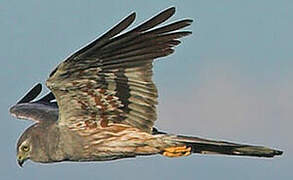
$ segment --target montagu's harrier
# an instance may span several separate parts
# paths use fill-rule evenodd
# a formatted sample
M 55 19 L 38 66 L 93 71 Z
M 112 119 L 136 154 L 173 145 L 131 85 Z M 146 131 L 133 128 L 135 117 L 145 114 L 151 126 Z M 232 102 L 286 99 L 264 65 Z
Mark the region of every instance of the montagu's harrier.
M 152 64 L 154 59 L 166 56 L 174 52 L 174 47 L 181 43 L 177 40 L 192 33 L 188 31 L 182 31 L 181 29 L 190 25 L 193 20 L 187 19 L 156 27 L 170 18 L 175 12 L 175 8 L 171 7 L 162 12 L 128 32 L 122 33 L 135 19 L 135 13 L 131 14 L 103 35 L 69 57 L 54 69 L 46 82 L 47 87 L 52 91 L 39 100 L 34 101 L 41 91 L 41 84 L 36 85 L 29 93 L 10 109 L 11 114 L 18 118 L 32 120 L 36 123 L 24 131 L 17 144 L 17 159 L 20 166 L 28 159 L 37 162 L 47 163 L 65 161 L 101 161 L 132 157 L 140 155 L 150 155 L 159 154 L 169 157 L 187 156 L 192 153 L 213 154 L 221 154 L 243 156 L 272 157 L 283 152 L 265 147 L 210 140 L 194 137 L 183 136 L 160 132 L 153 127 L 156 119 L 157 90 L 152 80 Z

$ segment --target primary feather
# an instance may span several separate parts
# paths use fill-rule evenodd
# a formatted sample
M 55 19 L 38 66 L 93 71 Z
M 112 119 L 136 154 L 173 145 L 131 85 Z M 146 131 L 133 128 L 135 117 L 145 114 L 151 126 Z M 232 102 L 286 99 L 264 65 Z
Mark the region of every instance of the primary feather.
M 109 123 L 124 123 L 140 129 L 146 132 L 151 132 L 156 118 L 157 90 L 152 80 L 152 63 L 155 58 L 166 56 L 174 52 L 173 47 L 180 43 L 179 39 L 192 33 L 188 31 L 177 31 L 191 24 L 192 20 L 182 20 L 159 28 L 153 29 L 153 28 L 169 19 L 175 12 L 175 8 L 172 7 L 162 12 L 135 28 L 125 33 L 119 34 L 134 22 L 135 14 L 133 13 L 123 20 L 102 36 L 77 52 L 60 64 L 47 81 L 47 85 L 52 91 L 56 97 L 60 110 L 59 123 L 75 128 L 80 128 L 86 126 L 86 121 L 97 126 L 105 126 Z

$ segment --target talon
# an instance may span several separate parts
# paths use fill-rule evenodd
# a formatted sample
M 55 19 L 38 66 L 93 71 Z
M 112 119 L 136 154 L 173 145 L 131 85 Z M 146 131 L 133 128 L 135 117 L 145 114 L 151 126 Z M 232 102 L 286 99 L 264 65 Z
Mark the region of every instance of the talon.
M 174 157 L 187 156 L 191 154 L 191 147 L 188 147 L 188 148 L 185 146 L 180 146 L 176 147 L 171 147 L 164 149 L 163 155 L 169 157 Z
M 184 152 L 186 153 L 182 156 L 189 156 L 191 154 L 190 150 L 189 152 Z

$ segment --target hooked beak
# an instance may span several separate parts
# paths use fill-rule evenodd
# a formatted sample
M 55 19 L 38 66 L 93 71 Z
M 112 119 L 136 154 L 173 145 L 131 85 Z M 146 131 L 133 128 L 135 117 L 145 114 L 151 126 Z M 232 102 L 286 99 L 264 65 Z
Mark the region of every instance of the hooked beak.
M 18 155 L 17 158 L 18 165 L 21 167 L 23 167 L 24 161 L 25 163 L 26 158 L 21 157 L 23 156 Z
M 24 162 L 24 160 L 22 160 L 18 159 L 17 162 L 18 160 L 18 164 L 21 168 Z

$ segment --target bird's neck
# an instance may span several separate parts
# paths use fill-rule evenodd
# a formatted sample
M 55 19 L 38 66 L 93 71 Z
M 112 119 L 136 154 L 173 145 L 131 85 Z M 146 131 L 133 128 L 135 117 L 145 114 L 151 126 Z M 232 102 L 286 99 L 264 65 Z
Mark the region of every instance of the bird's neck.
M 43 163 L 50 162 L 57 162 L 66 159 L 64 151 L 62 147 L 61 135 L 60 130 L 56 124 L 57 123 L 49 123 L 51 124 L 41 125 L 35 128 L 40 128 L 40 130 L 34 132 L 40 132 L 42 133 L 38 133 L 33 137 L 35 138 L 34 142 L 37 143 L 33 149 L 35 151 L 30 159 L 37 162 L 45 162 Z

